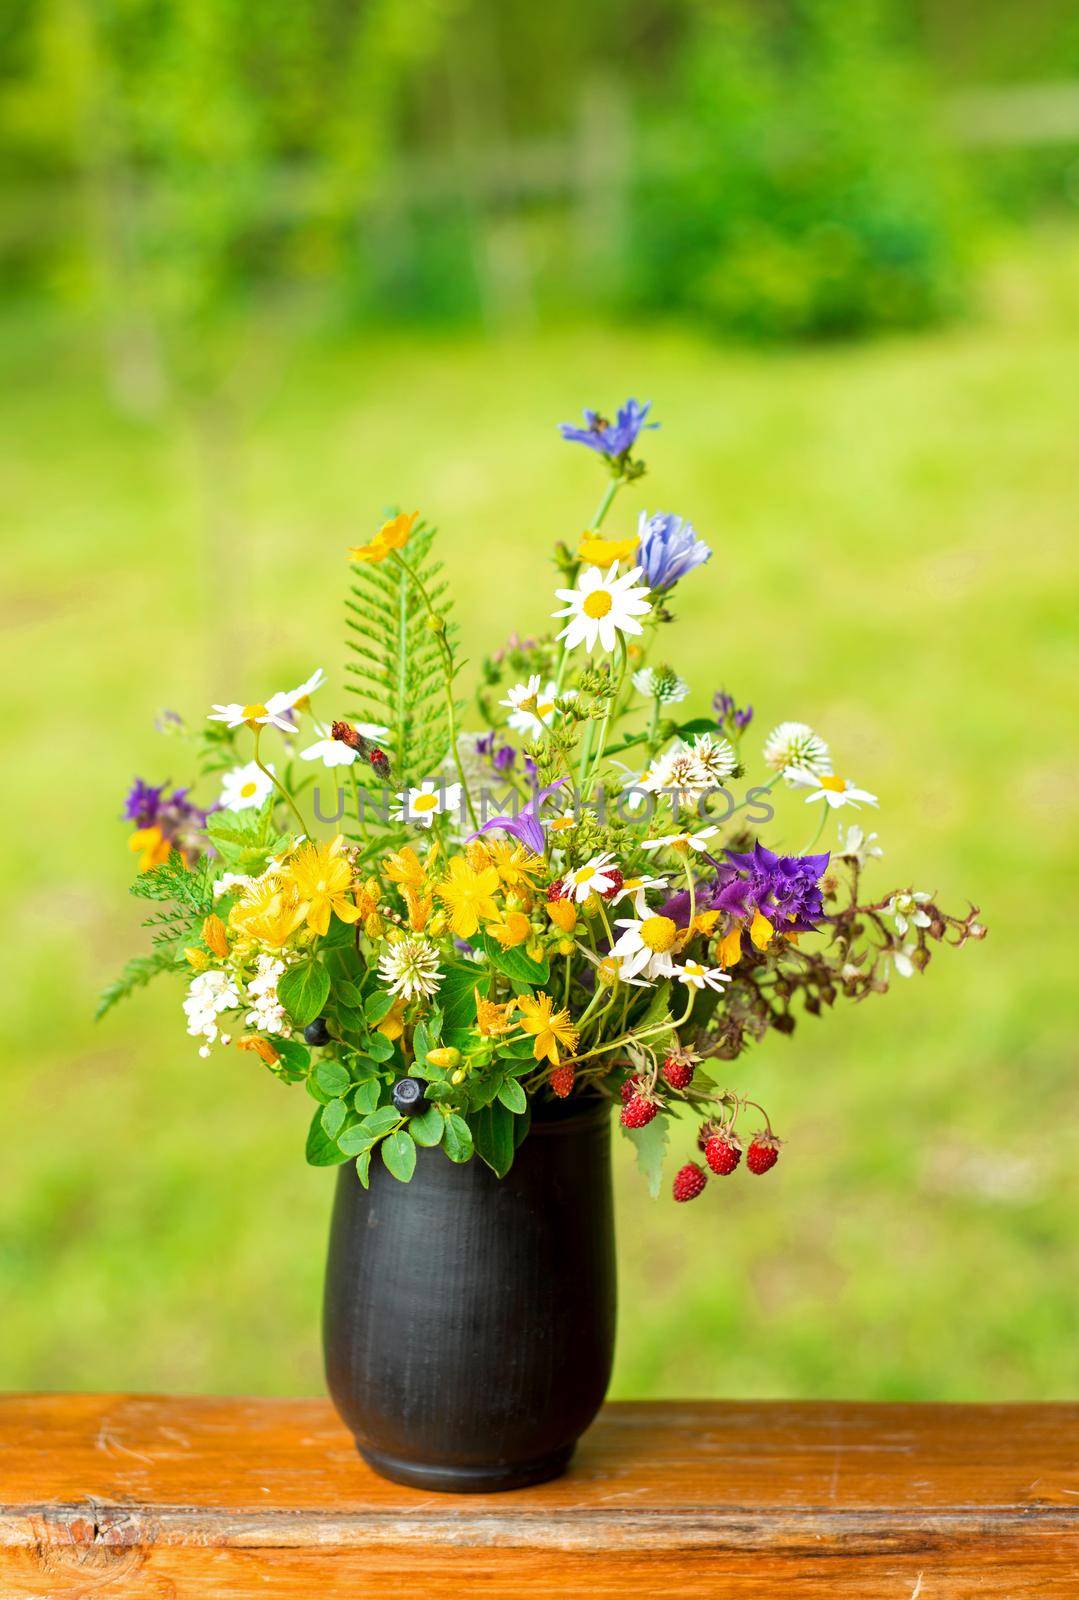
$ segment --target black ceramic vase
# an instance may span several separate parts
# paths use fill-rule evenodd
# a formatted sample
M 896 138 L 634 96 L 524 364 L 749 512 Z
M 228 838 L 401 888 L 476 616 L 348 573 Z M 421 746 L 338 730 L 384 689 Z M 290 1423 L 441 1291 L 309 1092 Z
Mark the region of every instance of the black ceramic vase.
M 615 1331 L 615 1268 L 610 1163 L 610 1104 L 570 1102 L 535 1107 L 533 1122 L 507 1176 L 500 1181 L 478 1158 L 457 1166 L 439 1149 L 420 1149 L 412 1182 L 402 1185 L 377 1160 L 372 1163 L 370 1190 L 362 1189 L 351 1161 L 340 1170 L 331 1227 L 324 1305 L 324 1348 L 329 1392 L 365 1460 L 386 1478 L 427 1489 L 462 1492 L 512 1489 L 559 1475 L 603 1401 L 610 1375 Z

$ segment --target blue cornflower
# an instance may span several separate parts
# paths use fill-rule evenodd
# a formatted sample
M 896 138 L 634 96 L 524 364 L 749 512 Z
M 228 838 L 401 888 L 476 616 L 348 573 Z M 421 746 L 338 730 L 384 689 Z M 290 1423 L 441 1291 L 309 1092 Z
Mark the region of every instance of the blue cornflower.
M 651 589 L 660 590 L 669 588 L 696 567 L 708 561 L 712 554 L 710 547 L 698 538 L 692 525 L 674 514 L 659 512 L 652 515 L 642 511 L 639 519 L 638 534 L 639 543 L 634 561 L 642 569 L 643 579 Z
M 652 402 L 641 403 L 630 397 L 618 411 L 616 421 L 612 423 L 595 411 L 586 409 L 584 414 L 586 424 L 584 428 L 568 423 L 559 424 L 563 439 L 581 443 L 601 454 L 612 463 L 622 462 L 627 458 L 643 429 L 657 428 L 659 423 L 645 421 Z

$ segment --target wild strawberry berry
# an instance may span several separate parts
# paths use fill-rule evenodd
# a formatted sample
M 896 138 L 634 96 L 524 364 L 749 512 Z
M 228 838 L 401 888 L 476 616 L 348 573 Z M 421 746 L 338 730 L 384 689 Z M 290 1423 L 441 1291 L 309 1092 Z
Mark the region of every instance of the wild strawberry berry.
M 639 1129 L 648 1125 L 656 1116 L 658 1109 L 656 1102 L 635 1092 L 624 1105 L 621 1114 L 621 1124 L 629 1129 Z
M 694 1073 L 694 1064 L 672 1054 L 666 1058 L 662 1070 L 665 1081 L 673 1088 L 679 1090 L 685 1089 L 691 1083 Z
M 755 1174 L 760 1175 L 770 1170 L 776 1163 L 781 1142 L 768 1132 L 762 1132 L 754 1136 L 747 1153 L 746 1162 L 748 1170 Z
M 720 1131 L 722 1125 L 710 1119 L 700 1124 L 697 1136 L 697 1146 L 700 1151 L 704 1151 L 708 1141 L 713 1135 Z
M 569 1096 L 574 1086 L 575 1078 L 575 1067 L 571 1064 L 563 1064 L 553 1068 L 549 1074 L 548 1080 L 552 1093 L 559 1098 L 565 1098 Z
M 741 1159 L 742 1151 L 741 1143 L 732 1132 L 716 1132 L 705 1142 L 704 1153 L 708 1165 L 716 1175 L 729 1175 L 735 1170 Z
M 624 881 L 624 876 L 618 868 L 612 866 L 604 869 L 604 875 L 609 881 L 609 887 L 603 892 L 601 897 L 605 900 L 611 900 L 621 891 Z
M 673 1197 L 676 1202 L 685 1202 L 695 1198 L 704 1190 L 707 1180 L 706 1174 L 699 1164 L 691 1162 L 683 1166 L 675 1175 L 672 1188 Z
M 549 902 L 561 900 L 566 897 L 566 891 L 564 883 L 562 879 L 556 879 L 551 882 L 548 887 L 546 893 L 546 898 Z
M 623 1104 L 627 1103 L 641 1088 L 641 1081 L 638 1075 L 634 1074 L 625 1079 L 621 1087 L 621 1097 Z

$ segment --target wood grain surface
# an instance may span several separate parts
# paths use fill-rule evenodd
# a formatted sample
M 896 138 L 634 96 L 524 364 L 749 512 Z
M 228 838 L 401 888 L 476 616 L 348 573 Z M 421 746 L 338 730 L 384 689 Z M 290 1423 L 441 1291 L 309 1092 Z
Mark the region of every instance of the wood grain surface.
M 555 1483 L 495 1496 L 431 1495 L 391 1485 L 367 1470 L 327 1401 L 58 1395 L 0 1398 L 0 1600 L 54 1600 L 115 1595 L 120 1600 L 309 1600 L 338 1593 L 406 1600 L 460 1596 L 530 1600 L 701 1597 L 857 1597 L 862 1600 L 1014 1599 L 1079 1600 L 1079 1408 L 1060 1405 L 977 1406 L 838 1403 L 661 1403 L 608 1405 L 582 1444 L 569 1475 Z

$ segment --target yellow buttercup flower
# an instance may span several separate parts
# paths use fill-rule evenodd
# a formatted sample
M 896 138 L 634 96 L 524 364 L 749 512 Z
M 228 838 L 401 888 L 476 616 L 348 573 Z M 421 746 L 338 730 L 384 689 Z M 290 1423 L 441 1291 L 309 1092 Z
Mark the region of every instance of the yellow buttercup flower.
M 128 838 L 128 849 L 139 854 L 138 871 L 144 872 L 167 861 L 172 849 L 171 843 L 157 825 L 135 830 Z
M 616 561 L 628 561 L 636 551 L 639 540 L 635 537 L 619 540 L 608 539 L 592 532 L 586 532 L 582 534 L 577 554 L 578 560 L 597 566 L 606 567 Z
M 408 919 L 411 930 L 417 932 L 423 931 L 430 921 L 434 907 L 433 895 L 425 893 L 420 893 L 410 886 L 403 886 L 402 891 L 408 910 Z
M 524 996 L 518 1000 L 522 1026 L 526 1032 L 535 1035 L 533 1053 L 537 1061 L 547 1059 L 553 1066 L 559 1063 L 558 1045 L 562 1043 L 571 1053 L 577 1048 L 578 1031 L 572 1026 L 568 1010 L 554 1011 L 552 998 L 543 991 L 533 998 Z
M 380 563 L 394 550 L 404 547 L 419 515 L 418 511 L 410 514 L 401 513 L 384 524 L 367 544 L 349 547 L 348 554 L 350 560 L 359 563 Z
M 504 1034 L 513 1027 L 512 1017 L 518 1003 L 516 997 L 502 1004 L 483 998 L 477 990 L 474 990 L 477 1016 L 477 1030 L 483 1037 L 492 1037 Z
M 352 866 L 343 852 L 347 843 L 341 834 L 328 843 L 305 843 L 291 859 L 287 872 L 304 909 L 307 926 L 319 936 L 328 933 L 331 914 L 335 914 L 345 923 L 354 923 L 369 913 L 351 898 Z
M 469 938 L 478 930 L 481 920 L 495 919 L 499 913 L 493 897 L 499 886 L 498 872 L 491 866 L 478 871 L 461 856 L 454 856 L 449 862 L 449 875 L 438 885 L 437 894 L 447 908 L 453 933 L 460 938 Z
M 773 925 L 758 909 L 754 913 L 749 930 L 751 939 L 755 947 L 760 950 L 765 949 L 771 941 L 774 930 Z
M 511 910 L 506 913 L 502 922 L 493 922 L 488 924 L 487 931 L 495 937 L 503 948 L 513 948 L 526 942 L 531 937 L 532 929 L 529 917 L 519 910 Z

